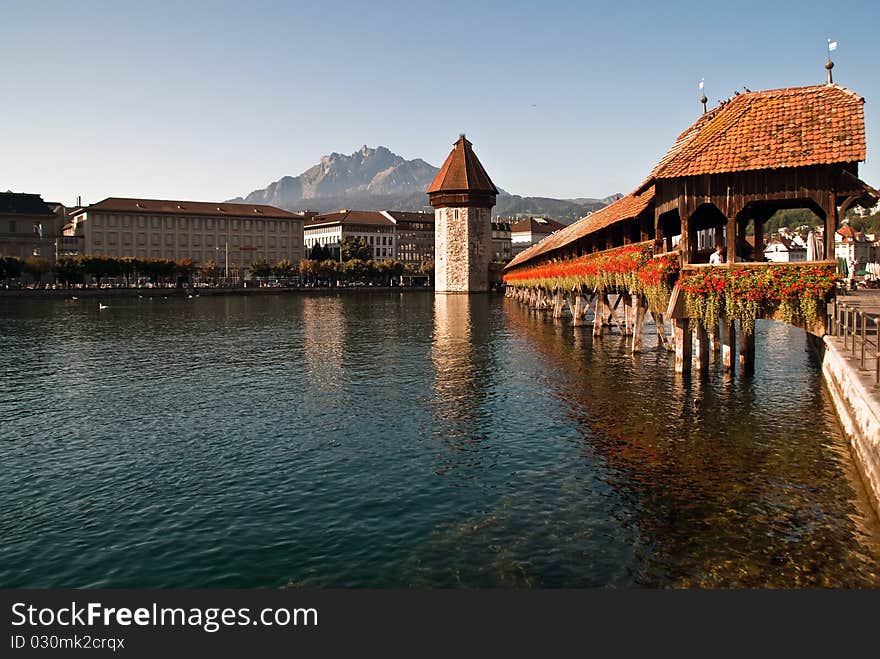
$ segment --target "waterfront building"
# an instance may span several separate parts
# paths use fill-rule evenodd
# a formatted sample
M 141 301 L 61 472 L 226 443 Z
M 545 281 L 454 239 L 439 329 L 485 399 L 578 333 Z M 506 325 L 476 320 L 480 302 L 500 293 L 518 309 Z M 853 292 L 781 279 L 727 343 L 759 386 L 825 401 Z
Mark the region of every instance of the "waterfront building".
M 491 258 L 491 209 L 495 204 L 498 191 L 473 151 L 471 142 L 462 134 L 435 178 L 427 189 L 430 203 L 435 210 L 435 291 L 442 293 L 486 292 L 489 287 L 489 265 Z
M 802 245 L 793 239 L 781 235 L 770 240 L 764 248 L 764 257 L 766 261 L 773 262 L 798 262 L 807 260 L 807 250 L 806 245 Z
M 382 214 L 394 223 L 396 238 L 395 242 L 396 250 L 395 258 L 403 263 L 418 266 L 434 259 L 435 241 L 435 221 L 434 214 L 429 212 L 393 211 L 383 211 Z
M 837 231 L 835 235 L 835 257 L 839 259 L 841 258 L 848 262 L 852 260 L 864 266 L 868 262 L 872 260 L 873 252 L 871 241 L 867 240 L 865 235 L 861 232 L 856 231 L 847 221 Z
M 509 219 L 501 218 L 496 218 L 492 223 L 492 239 L 491 258 L 493 262 L 506 263 L 510 261 L 513 256 L 511 230 L 512 226 Z
M 395 259 L 395 222 L 380 211 L 366 211 L 343 209 L 334 212 L 316 215 L 304 223 L 304 244 L 308 252 L 318 244 L 329 249 L 333 258 L 340 259 L 341 244 L 344 238 L 363 238 L 369 246 L 374 259 Z
M 0 194 L 0 256 L 10 256 L 25 259 L 32 257 L 40 257 L 54 262 L 54 242 L 57 231 L 57 215 L 51 206 L 45 202 L 39 194 L 5 192 Z
M 303 214 L 292 213 L 269 205 L 162 200 L 111 197 L 92 205 L 73 209 L 70 213 L 71 219 L 64 229 L 65 238 L 79 238 L 81 254 L 142 258 L 191 259 L 198 264 L 211 260 L 231 270 L 246 270 L 257 258 L 272 262 L 288 260 L 296 262 L 303 258 Z
M 510 228 L 512 253 L 514 255 L 539 242 L 545 238 L 566 226 L 556 221 L 550 219 L 537 217 L 530 217 L 518 221 L 512 224 Z

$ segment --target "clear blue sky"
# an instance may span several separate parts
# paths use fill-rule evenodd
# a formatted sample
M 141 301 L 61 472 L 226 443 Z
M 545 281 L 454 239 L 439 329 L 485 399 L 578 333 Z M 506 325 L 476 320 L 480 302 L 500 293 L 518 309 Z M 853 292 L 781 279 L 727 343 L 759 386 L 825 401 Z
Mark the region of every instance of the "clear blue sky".
M 465 131 L 496 184 L 516 194 L 560 197 L 599 196 L 631 190 L 700 111 L 698 83 L 703 76 L 711 106 L 746 85 L 752 90 L 823 83 L 826 37 L 838 40 L 834 80 L 866 96 L 868 160 L 860 172 L 871 184 L 880 185 L 880 2 L 868 2 L 628 2 L 342 2 L 65 2 L 0 0 L 0 145 L 0 189 L 41 193 L 47 199 L 71 203 L 79 193 L 88 204 L 110 195 L 220 200 L 261 188 L 284 175 L 296 175 L 332 151 L 351 153 L 362 145 L 384 145 L 407 158 L 421 157 L 439 167 L 460 132 Z

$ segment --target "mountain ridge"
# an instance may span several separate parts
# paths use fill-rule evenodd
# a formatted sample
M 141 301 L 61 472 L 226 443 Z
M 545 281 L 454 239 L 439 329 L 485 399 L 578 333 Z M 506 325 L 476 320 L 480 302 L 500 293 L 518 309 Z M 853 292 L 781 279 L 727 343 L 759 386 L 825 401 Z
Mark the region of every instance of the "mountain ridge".
M 309 210 L 327 212 L 343 208 L 356 208 L 366 210 L 430 210 L 425 190 L 440 169 L 419 158 L 407 160 L 383 146 L 372 148 L 365 146 L 349 155 L 334 152 L 321 157 L 317 163 L 297 176 L 284 176 L 261 189 L 255 190 L 243 197 L 228 198 L 227 203 L 255 203 L 272 205 L 291 211 Z M 493 214 L 497 216 L 518 216 L 539 215 L 569 223 L 609 203 L 619 195 L 600 198 L 556 199 L 548 197 L 525 197 L 508 193 L 501 189 Z

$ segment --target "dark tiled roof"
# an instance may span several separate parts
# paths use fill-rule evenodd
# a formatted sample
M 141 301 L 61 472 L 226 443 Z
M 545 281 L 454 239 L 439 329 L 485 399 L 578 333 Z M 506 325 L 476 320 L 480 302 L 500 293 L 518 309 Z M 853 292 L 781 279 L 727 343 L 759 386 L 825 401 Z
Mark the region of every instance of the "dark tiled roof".
M 609 205 L 567 226 L 520 253 L 508 264 L 507 269 L 515 267 L 539 256 L 572 243 L 581 238 L 621 221 L 636 217 L 646 209 L 654 200 L 654 186 L 650 187 L 639 194 L 634 192 L 621 198 Z
M 549 234 L 562 229 L 568 226 L 551 219 L 530 217 L 519 221 L 511 225 L 511 231 L 516 233 L 525 232 Z
M 427 193 L 444 192 L 484 192 L 498 195 L 497 190 L 472 149 L 472 145 L 462 134 L 438 173 L 427 189 Z
M 46 204 L 38 194 L 4 192 L 0 194 L 0 213 L 5 214 L 50 215 L 54 214 L 53 209 Z
M 320 214 L 305 222 L 306 227 L 325 224 L 335 223 L 369 225 L 379 225 L 394 226 L 394 222 L 385 217 L 381 211 L 369 211 L 343 209 L 330 213 Z
M 863 98 L 852 91 L 835 84 L 740 93 L 723 105 L 703 115 L 677 139 L 673 146 L 653 170 L 646 183 L 658 179 L 740 171 L 863 161 L 866 156 Z
M 161 200 L 130 198 L 117 198 L 111 197 L 79 210 L 74 214 L 86 211 L 90 211 L 169 214 L 180 215 L 202 215 L 219 216 L 226 215 L 238 217 L 261 217 L 291 219 L 302 219 L 302 216 L 268 205 L 242 204 L 172 200 Z

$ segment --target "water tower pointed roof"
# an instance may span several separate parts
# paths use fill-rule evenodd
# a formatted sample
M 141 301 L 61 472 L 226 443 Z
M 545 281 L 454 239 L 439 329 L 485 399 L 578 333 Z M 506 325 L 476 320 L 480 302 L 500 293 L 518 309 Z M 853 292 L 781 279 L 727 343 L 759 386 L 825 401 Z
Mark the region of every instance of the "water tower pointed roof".
M 450 192 L 482 192 L 497 195 L 498 191 L 492 182 L 479 160 L 473 151 L 471 142 L 462 133 L 437 175 L 427 189 L 427 193 Z

